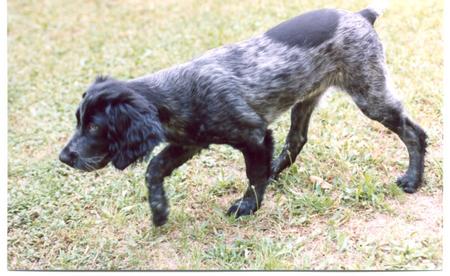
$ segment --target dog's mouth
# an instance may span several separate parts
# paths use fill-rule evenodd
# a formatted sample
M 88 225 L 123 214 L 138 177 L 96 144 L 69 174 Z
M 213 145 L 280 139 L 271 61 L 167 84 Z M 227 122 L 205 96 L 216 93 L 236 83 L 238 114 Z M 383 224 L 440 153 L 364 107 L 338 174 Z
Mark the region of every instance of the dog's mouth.
M 79 169 L 83 171 L 89 172 L 100 169 L 104 168 L 109 162 L 111 159 L 108 153 L 104 155 L 98 156 L 80 159 L 79 162 L 79 167 L 76 169 Z
M 75 160 L 73 160 L 70 162 L 64 162 L 64 163 L 73 168 L 80 170 L 84 172 L 90 172 L 104 168 L 109 162 L 111 159 L 109 156 L 109 154 L 105 154 L 105 155 L 83 158 L 80 157 Z

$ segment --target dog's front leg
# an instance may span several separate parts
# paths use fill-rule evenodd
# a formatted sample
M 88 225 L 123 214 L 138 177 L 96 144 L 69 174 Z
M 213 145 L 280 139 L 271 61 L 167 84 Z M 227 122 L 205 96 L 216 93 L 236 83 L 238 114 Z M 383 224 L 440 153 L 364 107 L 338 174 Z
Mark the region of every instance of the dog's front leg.
M 172 171 L 183 164 L 202 149 L 195 147 L 184 147 L 170 144 L 151 160 L 146 173 L 146 182 L 149 194 L 149 202 L 153 217 L 152 218 L 154 226 L 160 226 L 166 223 L 169 212 L 168 205 L 163 186 L 164 177 L 171 175 Z
M 273 139 L 270 130 L 267 130 L 263 143 L 258 145 L 250 143 L 238 148 L 243 152 L 246 166 L 246 173 L 249 180 L 249 185 L 243 197 L 235 202 L 229 209 L 227 213 L 229 215 L 233 215 L 237 218 L 243 215 L 250 215 L 260 208 L 264 193 L 271 174 L 271 163 L 273 151 Z

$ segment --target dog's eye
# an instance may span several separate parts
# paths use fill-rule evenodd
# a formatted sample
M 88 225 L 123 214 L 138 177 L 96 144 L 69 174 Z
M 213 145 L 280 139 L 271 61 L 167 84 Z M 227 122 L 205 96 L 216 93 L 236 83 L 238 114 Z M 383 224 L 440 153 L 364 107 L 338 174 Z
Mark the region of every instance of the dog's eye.
M 88 131 L 91 132 L 96 132 L 98 129 L 99 128 L 98 125 L 92 123 L 88 125 Z

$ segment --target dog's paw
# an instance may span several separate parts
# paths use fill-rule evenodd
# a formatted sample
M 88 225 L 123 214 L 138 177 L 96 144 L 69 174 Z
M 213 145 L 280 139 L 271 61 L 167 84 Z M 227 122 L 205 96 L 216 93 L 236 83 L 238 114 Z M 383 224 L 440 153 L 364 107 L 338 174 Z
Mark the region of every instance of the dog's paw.
M 231 206 L 227 212 L 227 215 L 232 216 L 232 215 L 236 217 L 237 218 L 241 216 L 250 215 L 254 213 L 257 209 L 257 205 L 254 199 L 248 198 L 244 198 L 238 200 Z
M 398 177 L 396 182 L 398 186 L 402 188 L 404 192 L 409 193 L 415 193 L 417 190 L 420 184 L 420 181 L 415 177 L 409 175 L 409 174 L 405 174 L 399 177 Z
M 154 225 L 158 227 L 163 225 L 167 222 L 168 216 L 168 212 L 165 213 L 153 214 L 152 221 Z
M 164 225 L 167 221 L 169 213 L 169 211 L 165 203 L 162 203 L 156 204 L 156 202 L 152 202 L 155 204 L 151 204 L 152 218 L 153 224 L 156 226 L 160 226 Z

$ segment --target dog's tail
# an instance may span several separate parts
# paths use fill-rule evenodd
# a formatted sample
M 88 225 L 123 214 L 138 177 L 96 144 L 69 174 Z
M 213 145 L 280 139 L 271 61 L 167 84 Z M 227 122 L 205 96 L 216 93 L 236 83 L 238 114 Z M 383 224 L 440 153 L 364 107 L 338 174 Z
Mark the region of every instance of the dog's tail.
M 389 0 L 375 0 L 367 8 L 360 11 L 358 13 L 373 25 L 376 19 L 383 14 L 389 3 Z

